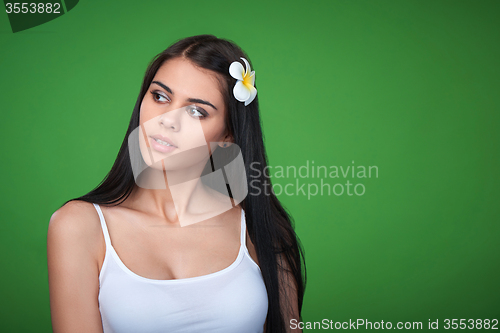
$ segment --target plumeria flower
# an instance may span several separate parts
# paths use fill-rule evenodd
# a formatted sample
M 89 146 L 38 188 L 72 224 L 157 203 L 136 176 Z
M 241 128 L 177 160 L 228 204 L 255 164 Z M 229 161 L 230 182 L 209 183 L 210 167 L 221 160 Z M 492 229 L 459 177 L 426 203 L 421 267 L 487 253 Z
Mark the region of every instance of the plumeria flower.
M 250 71 L 250 66 L 248 62 L 245 58 L 241 57 L 245 64 L 246 68 L 244 69 L 242 64 L 238 61 L 234 61 L 229 68 L 229 72 L 232 77 L 238 80 L 235 85 L 233 89 L 233 93 L 236 99 L 241 102 L 245 102 L 245 106 L 251 103 L 254 99 L 257 93 L 255 86 L 254 88 L 255 76 L 255 71 Z

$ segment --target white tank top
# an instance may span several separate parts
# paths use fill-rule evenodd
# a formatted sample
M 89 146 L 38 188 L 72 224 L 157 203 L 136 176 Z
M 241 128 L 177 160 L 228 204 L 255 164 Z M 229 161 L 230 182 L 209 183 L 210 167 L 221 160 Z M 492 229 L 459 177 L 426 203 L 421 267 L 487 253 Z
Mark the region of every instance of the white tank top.
M 262 333 L 268 309 L 267 293 L 259 266 L 251 258 L 245 243 L 246 229 L 245 215 L 242 208 L 241 221 L 241 243 L 237 258 L 231 265 L 220 271 L 206 275 L 182 279 L 164 280 L 145 278 L 134 273 L 124 265 L 112 245 L 103 214 L 98 204 L 94 204 L 100 218 L 106 246 L 105 258 L 99 276 L 99 305 L 104 333 L 126 333 L 175 332 Z

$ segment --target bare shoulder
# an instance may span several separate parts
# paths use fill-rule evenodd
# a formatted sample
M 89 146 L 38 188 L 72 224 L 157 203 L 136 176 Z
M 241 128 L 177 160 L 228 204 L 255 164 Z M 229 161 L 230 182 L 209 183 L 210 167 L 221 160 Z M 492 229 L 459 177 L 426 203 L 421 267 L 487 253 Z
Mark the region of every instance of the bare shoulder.
M 91 203 L 79 201 L 70 201 L 53 213 L 50 219 L 47 236 L 47 259 L 51 315 L 53 331 L 58 332 L 102 332 L 102 324 L 98 304 L 99 280 L 98 257 L 102 251 L 98 241 L 103 238 L 102 233 L 99 239 L 100 226 L 99 217 L 95 208 Z
M 64 240 L 68 245 L 73 244 L 76 246 L 87 245 L 84 247 L 94 249 L 98 248 L 99 239 L 99 234 L 101 230 L 99 217 L 95 208 L 91 203 L 75 200 L 67 203 L 52 214 L 49 222 L 47 238 L 48 246 L 52 242 L 58 242 Z
M 99 226 L 99 218 L 95 208 L 91 203 L 75 200 L 67 203 L 52 214 L 49 224 L 49 231 L 87 233 L 91 232 Z

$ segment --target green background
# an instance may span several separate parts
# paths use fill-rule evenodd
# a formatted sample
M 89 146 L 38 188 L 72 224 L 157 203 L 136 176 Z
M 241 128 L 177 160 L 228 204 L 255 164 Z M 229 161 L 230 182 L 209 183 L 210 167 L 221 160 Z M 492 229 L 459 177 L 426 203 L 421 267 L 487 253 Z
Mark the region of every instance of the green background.
M 175 40 L 195 34 L 209 33 L 236 41 L 248 54 L 253 63 L 270 165 L 301 167 L 308 162 L 328 166 L 378 166 L 379 177 L 323 179 L 330 184 L 363 183 L 366 189 L 364 195 L 278 196 L 295 220 L 298 234 L 305 248 L 308 276 L 303 312 L 304 321 L 368 319 L 373 322 L 422 321 L 425 329 L 429 320 L 460 319 L 500 319 L 499 129 L 500 121 L 500 2 L 489 1 L 148 1 L 81 1 L 70 12 L 48 23 L 13 34 L 5 13 L 0 13 L 0 85 L 2 165 L 1 219 L 0 232 L 1 273 L 0 330 L 4 332 L 47 332 L 51 331 L 46 260 L 46 233 L 50 216 L 64 201 L 87 193 L 102 180 L 111 167 L 123 139 L 148 61 Z M 296 182 L 295 178 L 273 179 L 283 185 Z M 319 178 L 300 179 L 300 183 L 321 183 Z

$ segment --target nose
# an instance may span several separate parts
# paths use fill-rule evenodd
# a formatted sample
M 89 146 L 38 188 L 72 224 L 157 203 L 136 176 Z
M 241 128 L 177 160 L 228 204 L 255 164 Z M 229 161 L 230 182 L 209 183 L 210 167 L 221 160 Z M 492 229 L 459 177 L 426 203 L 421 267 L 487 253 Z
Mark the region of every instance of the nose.
M 174 110 L 168 111 L 164 113 L 159 117 L 159 121 L 160 125 L 168 129 L 172 129 L 172 130 L 176 131 L 180 130 L 180 120 L 182 109 L 183 108 L 179 108 Z

